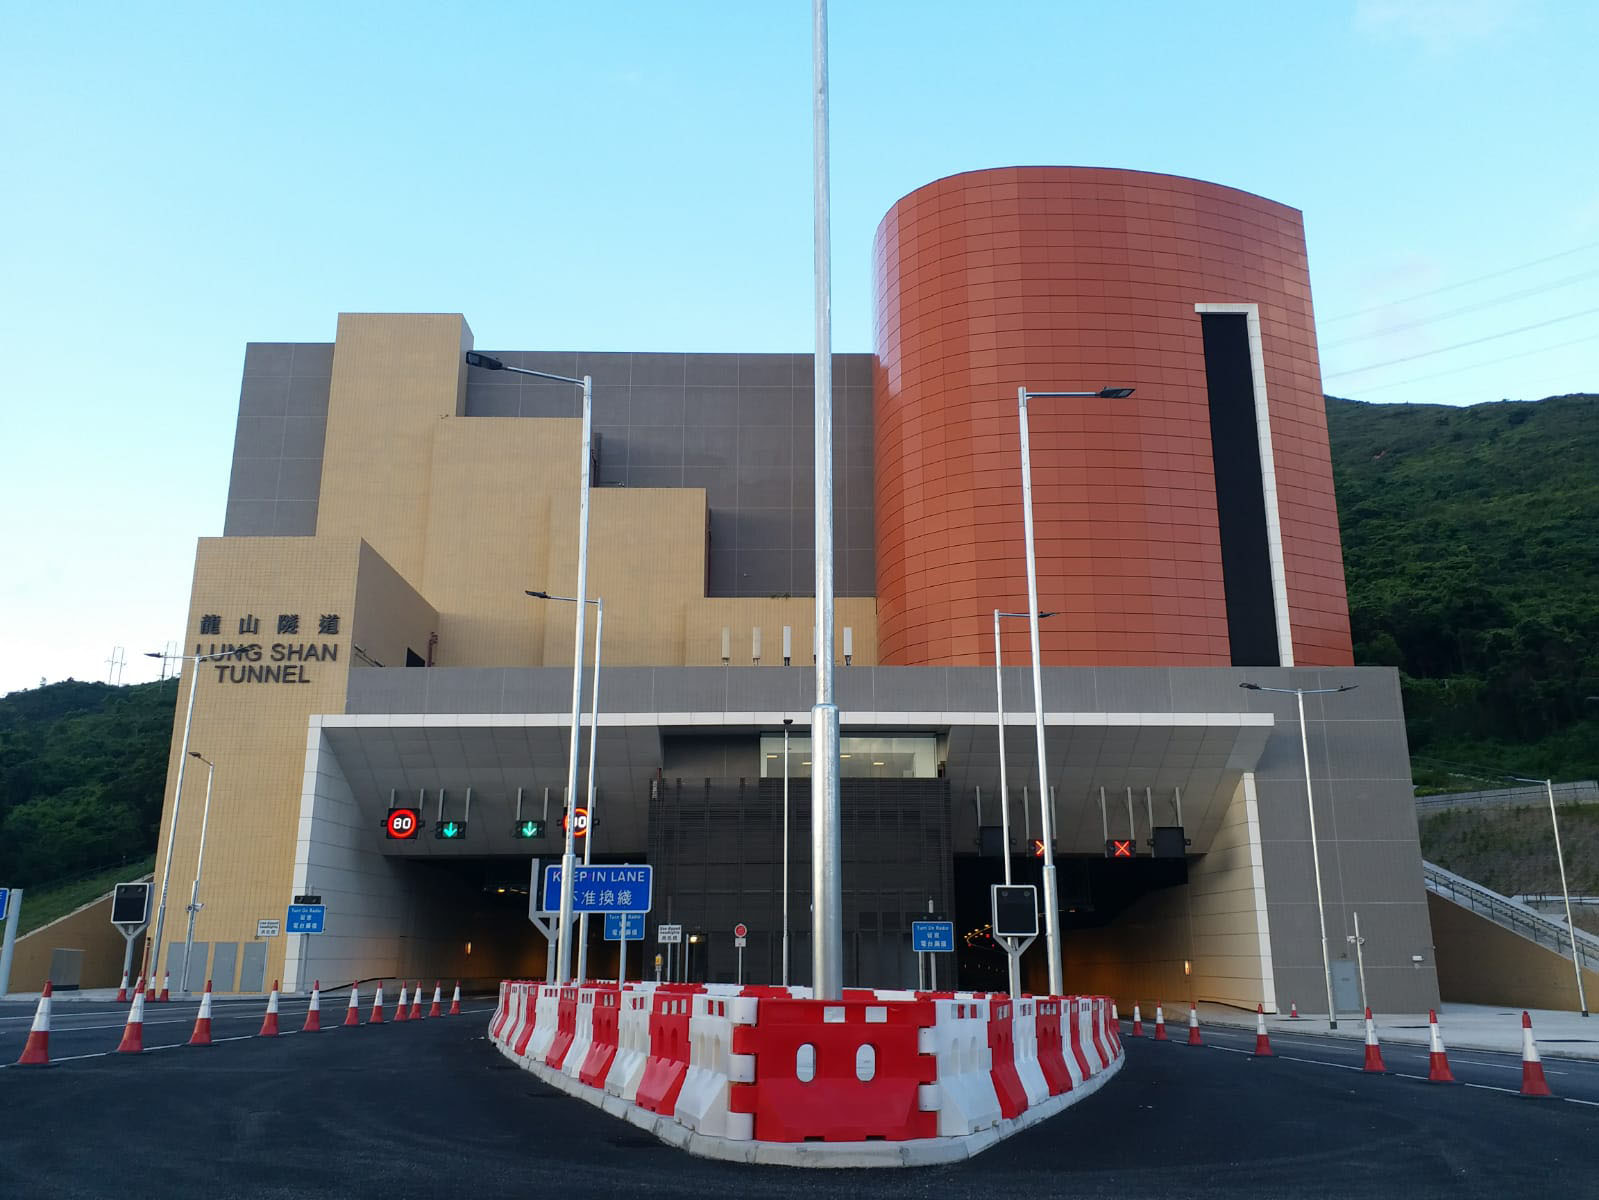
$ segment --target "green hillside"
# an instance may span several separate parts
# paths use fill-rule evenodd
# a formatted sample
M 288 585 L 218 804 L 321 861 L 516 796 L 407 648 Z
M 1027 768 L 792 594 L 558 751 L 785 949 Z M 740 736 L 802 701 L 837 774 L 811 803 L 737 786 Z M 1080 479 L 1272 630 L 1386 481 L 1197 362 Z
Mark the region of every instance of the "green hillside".
M 0 696 L 0 881 L 12 886 L 30 887 L 124 864 L 142 864 L 156 845 L 177 684 L 172 681 L 122 687 L 71 681 Z
M 1599 688 L 1599 396 L 1571 395 L 1537 401 L 1483 404 L 1464 408 L 1367 404 L 1329 397 L 1327 405 L 1357 662 L 1398 666 L 1403 673 L 1407 721 L 1418 785 L 1430 790 L 1466 790 L 1482 783 L 1446 773 L 1439 760 L 1560 778 L 1599 778 L 1599 703 L 1587 701 Z

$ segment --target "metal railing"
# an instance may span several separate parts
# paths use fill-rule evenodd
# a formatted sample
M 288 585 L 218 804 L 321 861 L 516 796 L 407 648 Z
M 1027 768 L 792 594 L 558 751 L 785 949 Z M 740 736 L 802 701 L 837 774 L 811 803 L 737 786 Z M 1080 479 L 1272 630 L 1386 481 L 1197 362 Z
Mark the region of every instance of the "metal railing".
M 1532 908 L 1434 864 L 1423 861 L 1424 881 L 1428 890 L 1471 910 L 1501 926 L 1565 957 L 1571 957 L 1571 938 L 1563 921 L 1556 921 Z M 1599 970 L 1599 938 L 1578 928 L 1576 942 L 1585 968 Z
M 1419 797 L 1414 801 L 1419 816 L 1425 816 L 1457 809 L 1497 809 L 1517 807 L 1548 807 L 1548 794 L 1543 785 L 1454 793 Z M 1556 805 L 1599 803 L 1599 782 L 1583 781 L 1555 783 L 1552 788 Z

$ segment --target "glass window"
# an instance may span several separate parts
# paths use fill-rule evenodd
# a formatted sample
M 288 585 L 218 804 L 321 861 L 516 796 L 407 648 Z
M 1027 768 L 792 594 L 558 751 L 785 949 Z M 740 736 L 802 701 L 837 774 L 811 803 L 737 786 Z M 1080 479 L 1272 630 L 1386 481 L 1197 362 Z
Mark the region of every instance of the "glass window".
M 925 779 L 937 777 L 937 735 L 874 734 L 841 737 L 841 777 Z M 762 778 L 781 778 L 783 774 L 783 734 L 762 734 L 761 743 Z M 809 736 L 790 735 L 788 772 L 791 778 L 809 777 L 811 773 L 811 742 Z

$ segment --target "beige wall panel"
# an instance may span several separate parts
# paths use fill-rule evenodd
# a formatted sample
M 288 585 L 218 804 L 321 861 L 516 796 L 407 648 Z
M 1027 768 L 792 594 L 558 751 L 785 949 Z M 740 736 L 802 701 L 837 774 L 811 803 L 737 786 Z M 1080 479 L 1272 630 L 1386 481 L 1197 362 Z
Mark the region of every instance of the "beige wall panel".
M 1183 1009 L 1191 998 L 1252 1008 L 1263 1002 L 1271 1012 L 1276 1004 L 1262 921 L 1263 890 L 1258 877 L 1259 846 L 1252 846 L 1249 806 L 1253 799 L 1252 782 L 1245 778 L 1222 819 L 1210 851 L 1190 862 L 1188 884 L 1146 894 L 1106 928 L 1070 932 L 1063 941 L 1068 990 L 1102 992 L 1114 996 L 1125 1011 L 1136 1001 L 1148 1007 L 1158 998 Z M 1191 964 L 1191 974 L 1184 971 L 1185 960 Z
M 183 652 L 205 654 L 229 644 L 258 644 L 261 661 L 220 664 L 199 663 L 190 747 L 215 761 L 216 767 L 197 941 L 254 941 L 258 918 L 281 918 L 289 901 L 309 714 L 343 711 L 351 648 L 361 544 L 354 538 L 204 538 L 200 541 Z M 170 944 L 184 940 L 187 900 L 194 875 L 206 781 L 206 767 L 190 759 L 174 847 L 162 955 L 164 968 Z M 195 665 L 185 662 L 176 709 L 155 878 L 158 903 L 169 835 L 186 703 Z M 273 664 L 273 645 L 328 647 L 333 659 Z M 285 665 L 297 667 L 288 682 L 234 681 L 234 671 Z M 283 937 L 269 939 L 268 976 L 281 976 Z M 300 634 L 276 633 L 279 614 L 298 615 Z M 221 635 L 201 635 L 201 621 L 207 613 L 220 617 Z M 319 619 L 324 614 L 339 617 L 338 634 L 318 635 Z M 260 632 L 241 635 L 239 620 L 254 617 Z
M 1429 892 L 1427 896 L 1440 994 L 1445 1002 L 1578 1011 L 1578 997 L 1572 961 L 1517 935 L 1463 907 Z M 1599 994 L 1599 974 L 1585 969 L 1584 982 L 1590 1002 Z
M 120 983 L 125 950 L 124 938 L 110 923 L 112 893 L 108 894 L 49 924 L 17 938 L 14 946 L 10 987 L 15 991 L 38 991 L 49 974 L 53 949 L 58 948 L 83 950 L 80 987 L 85 989 L 115 987 Z M 135 939 L 134 971 L 138 969 L 143 941 L 143 936 Z
M 459 314 L 344 314 L 338 316 L 318 513 L 318 535 L 363 537 L 408 580 L 420 580 L 426 548 L 434 434 L 440 420 L 463 412 L 465 388 L 464 352 L 472 346 L 471 331 Z
M 357 584 L 351 637 L 352 649 L 357 646 L 374 662 L 390 666 L 403 666 L 406 662 L 406 651 L 410 649 L 426 660 L 429 636 L 438 630 L 438 613 L 369 545 L 362 541 L 359 548 Z M 354 667 L 369 666 L 357 652 Z

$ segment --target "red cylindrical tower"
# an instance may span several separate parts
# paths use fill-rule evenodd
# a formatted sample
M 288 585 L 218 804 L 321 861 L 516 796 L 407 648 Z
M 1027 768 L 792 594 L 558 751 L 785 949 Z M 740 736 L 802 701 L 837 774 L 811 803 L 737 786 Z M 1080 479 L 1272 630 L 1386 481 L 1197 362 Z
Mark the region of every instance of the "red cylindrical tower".
M 1030 420 L 1040 605 L 1060 613 L 1042 626 L 1044 661 L 1054 665 L 1349 665 L 1353 660 L 1302 224 L 1299 212 L 1248 193 L 1190 179 L 1121 170 L 1044 167 L 988 170 L 945 178 L 905 196 L 883 219 L 876 236 L 876 490 L 880 661 L 893 665 L 970 665 L 991 661 L 993 609 L 1026 609 L 1016 390 L 1071 391 L 1123 384 L 1138 389 L 1130 400 L 1034 401 Z M 1026 661 L 1026 627 L 1018 621 L 1006 636 L 1009 661 Z M 1247 644 L 1263 620 L 1271 630 Z

